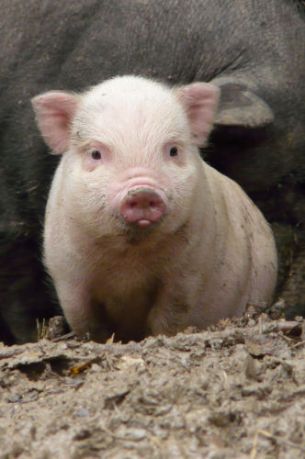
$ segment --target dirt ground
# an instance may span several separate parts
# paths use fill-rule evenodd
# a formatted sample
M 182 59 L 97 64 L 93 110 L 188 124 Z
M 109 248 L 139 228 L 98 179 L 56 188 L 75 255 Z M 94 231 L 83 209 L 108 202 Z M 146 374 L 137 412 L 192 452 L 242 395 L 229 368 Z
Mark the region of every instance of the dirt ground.
M 98 344 L 90 341 L 82 342 L 67 338 L 57 341 L 44 339 L 36 343 L 0 348 L 0 458 L 78 459 L 83 458 L 161 458 L 256 459 L 261 458 L 300 459 L 305 457 L 305 320 L 287 321 L 273 318 L 250 310 L 244 319 L 224 322 L 209 330 L 197 333 L 192 330 L 172 338 L 164 337 L 148 338 L 142 342 L 123 345 L 119 343 Z

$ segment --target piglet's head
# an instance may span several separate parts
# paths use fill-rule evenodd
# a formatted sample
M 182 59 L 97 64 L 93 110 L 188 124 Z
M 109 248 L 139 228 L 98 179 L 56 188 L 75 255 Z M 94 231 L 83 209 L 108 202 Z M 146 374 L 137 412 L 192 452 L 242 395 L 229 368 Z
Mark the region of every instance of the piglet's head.
M 58 91 L 52 91 L 35 97 L 32 101 L 38 125 L 42 135 L 54 154 L 64 154 L 60 167 L 65 170 L 65 181 L 62 185 L 66 208 L 99 236 L 118 231 L 132 230 L 141 231 L 158 227 L 161 232 L 170 232 L 175 230 L 189 218 L 193 197 L 200 179 L 200 159 L 197 147 L 205 143 L 211 130 L 218 99 L 218 88 L 208 83 L 196 83 L 172 89 L 156 82 L 139 77 L 126 76 L 112 79 L 94 87 L 82 95 Z

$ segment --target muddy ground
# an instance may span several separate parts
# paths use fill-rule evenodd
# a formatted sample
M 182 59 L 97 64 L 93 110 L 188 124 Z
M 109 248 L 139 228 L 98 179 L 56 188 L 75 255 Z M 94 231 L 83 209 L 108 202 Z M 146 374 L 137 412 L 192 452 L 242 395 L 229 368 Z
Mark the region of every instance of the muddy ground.
M 265 314 L 250 311 L 243 319 L 223 322 L 212 329 L 198 333 L 191 330 L 171 338 L 165 337 L 149 338 L 142 342 L 123 345 L 119 343 L 98 344 L 93 342 L 81 342 L 67 338 L 56 342 L 44 339 L 36 343 L 0 348 L 0 459 L 24 458 L 55 459 L 106 458 L 199 458 L 220 459 L 265 458 L 296 459 L 305 457 L 305 321 L 301 319 L 288 322 L 282 319 L 273 320 Z

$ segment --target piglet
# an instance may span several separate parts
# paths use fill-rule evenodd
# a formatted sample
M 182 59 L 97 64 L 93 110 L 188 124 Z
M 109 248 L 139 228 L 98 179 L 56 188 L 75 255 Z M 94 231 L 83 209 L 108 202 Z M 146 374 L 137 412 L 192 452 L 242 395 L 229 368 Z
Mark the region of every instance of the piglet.
M 44 262 L 53 281 L 66 319 L 78 336 L 88 335 L 94 340 L 103 341 L 113 334 L 122 341 L 160 334 L 172 335 L 190 326 L 203 328 L 222 319 L 241 315 L 248 304 L 268 304 L 271 300 L 276 281 L 277 257 L 271 230 L 260 212 L 237 184 L 212 168 L 201 159 L 199 149 L 207 140 L 218 104 L 219 90 L 211 84 L 200 82 L 174 88 L 141 77 L 123 76 L 105 81 L 82 94 L 53 91 L 35 97 L 32 102 L 41 134 L 54 154 L 62 155 L 52 183 L 47 205 L 44 230 Z

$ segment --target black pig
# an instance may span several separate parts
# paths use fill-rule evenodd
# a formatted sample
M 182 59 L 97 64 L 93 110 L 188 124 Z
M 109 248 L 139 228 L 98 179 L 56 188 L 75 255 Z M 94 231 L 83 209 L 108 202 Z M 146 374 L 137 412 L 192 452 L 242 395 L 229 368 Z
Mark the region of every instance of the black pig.
M 203 154 L 215 166 L 241 184 L 261 208 L 269 220 L 276 223 L 285 237 L 291 228 L 292 240 L 298 237 L 299 245 L 295 261 L 299 274 L 304 268 L 305 248 L 302 244 L 305 204 L 305 2 L 293 0 L 125 0 L 83 0 L 64 2 L 57 0 L 1 0 L 0 39 L 1 46 L 0 89 L 0 302 L 1 338 L 8 342 L 33 340 L 36 336 L 36 319 L 52 315 L 56 308 L 56 301 L 51 292 L 42 268 L 40 248 L 43 217 L 47 193 L 57 160 L 48 155 L 35 126 L 30 104 L 31 97 L 52 88 L 79 91 L 114 75 L 133 73 L 176 83 L 188 83 L 194 81 L 212 81 L 221 88 L 221 101 L 211 144 Z M 292 302 L 301 302 L 305 292 L 296 289 L 291 295 L 291 279 L 282 287 Z M 294 258 L 289 245 L 288 251 L 293 262 Z

